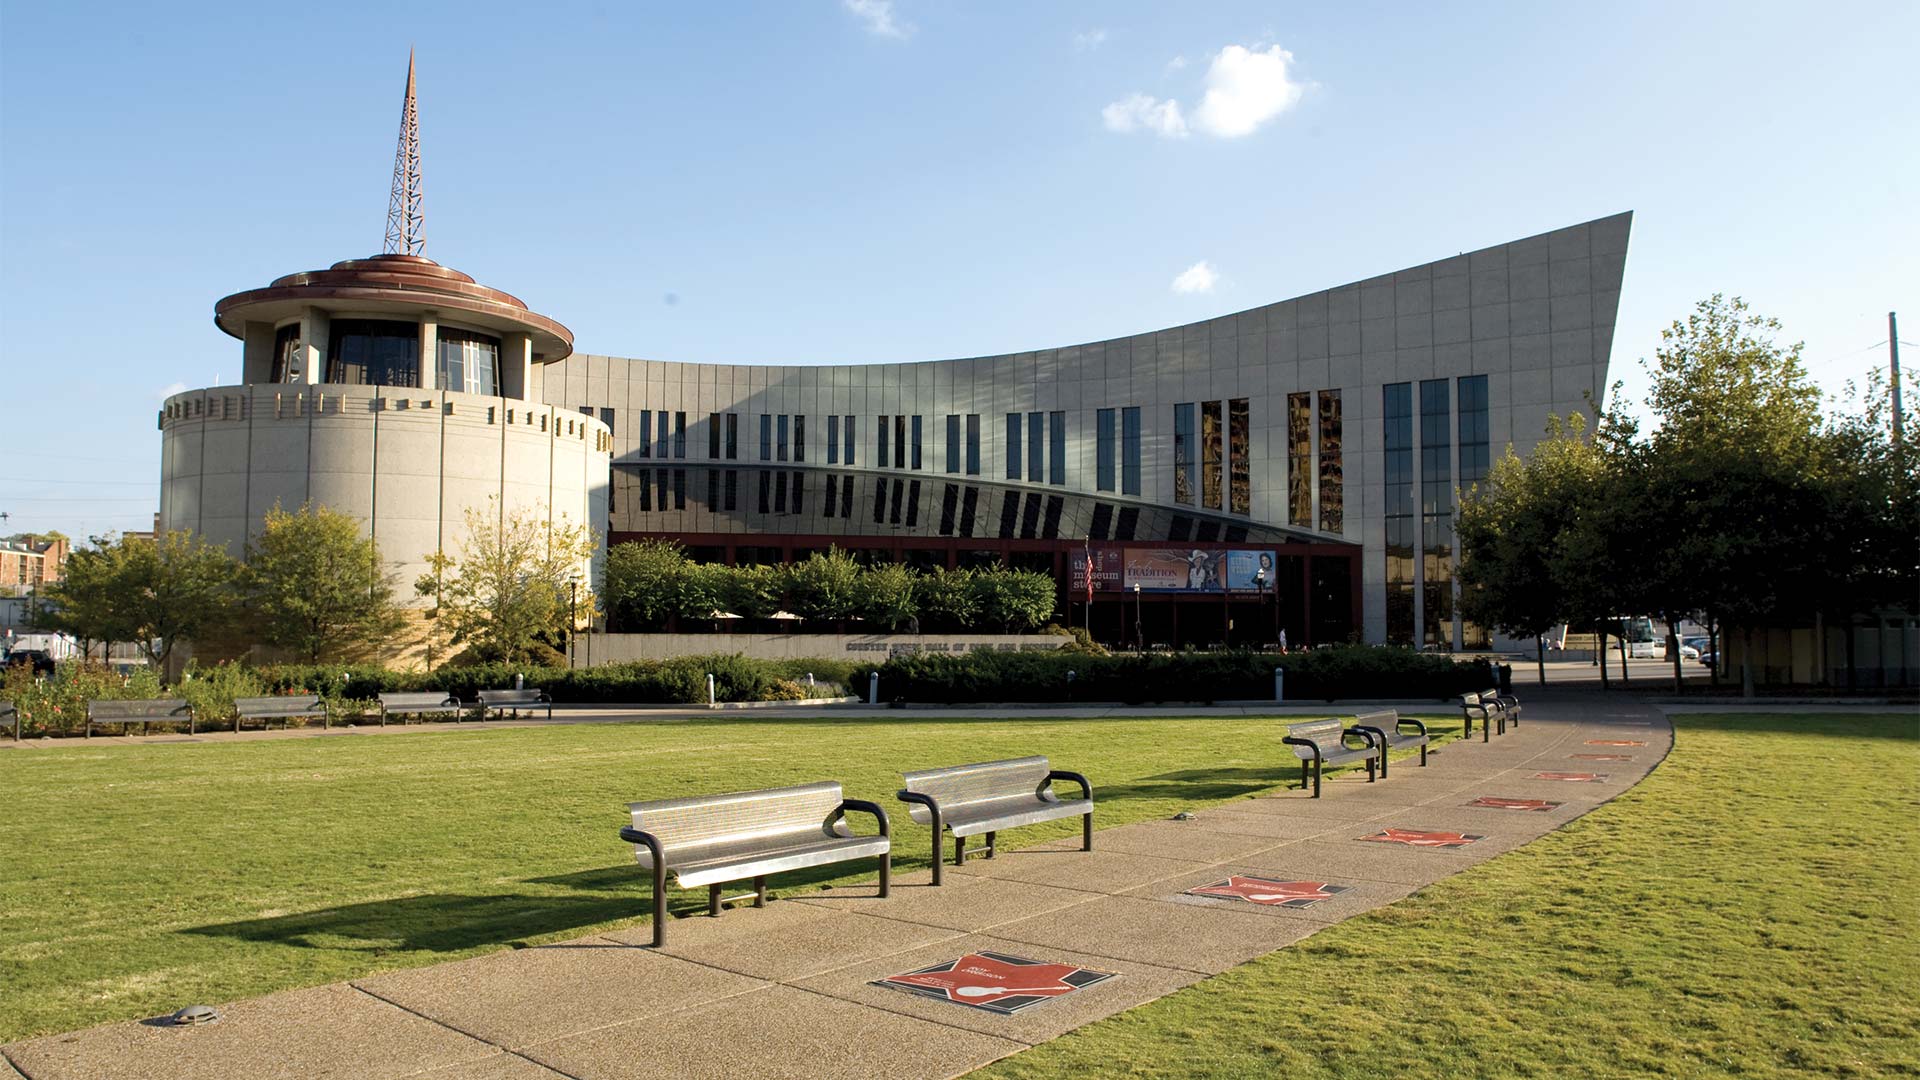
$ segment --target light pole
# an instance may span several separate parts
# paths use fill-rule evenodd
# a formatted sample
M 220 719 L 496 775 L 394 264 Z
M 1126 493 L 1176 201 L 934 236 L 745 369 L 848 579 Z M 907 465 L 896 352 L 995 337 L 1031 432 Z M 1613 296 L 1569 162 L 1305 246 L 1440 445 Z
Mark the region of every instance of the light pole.
M 1136 600 L 1136 641 L 1137 651 L 1144 653 L 1144 638 L 1142 629 L 1141 586 L 1137 581 L 1133 587 Z
M 576 651 L 575 643 L 577 627 L 577 594 L 580 577 L 576 571 L 569 579 L 569 621 L 567 629 L 567 642 L 569 665 L 570 669 L 576 666 L 575 661 Z
M 1264 607 L 1266 600 L 1267 575 L 1264 566 L 1256 569 L 1254 577 L 1257 599 Z

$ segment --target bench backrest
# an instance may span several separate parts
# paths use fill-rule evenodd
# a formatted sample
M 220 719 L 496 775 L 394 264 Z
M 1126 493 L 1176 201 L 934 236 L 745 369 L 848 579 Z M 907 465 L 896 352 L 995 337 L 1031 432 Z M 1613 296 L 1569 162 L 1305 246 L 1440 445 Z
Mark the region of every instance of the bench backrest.
M 190 705 L 186 700 L 177 699 L 111 700 L 89 700 L 87 707 L 89 721 L 100 721 L 189 719 L 191 714 Z
M 382 692 L 377 696 L 381 704 L 388 711 L 455 709 L 459 708 L 459 701 L 450 694 L 443 692 Z
M 1344 749 L 1343 733 L 1347 726 L 1340 718 L 1327 718 L 1311 721 L 1287 724 L 1288 737 L 1307 740 L 1315 744 L 1324 756 Z M 1308 748 L 1300 746 L 1292 746 L 1296 756 L 1303 760 L 1310 760 L 1314 756 Z
M 11 701 L 0 700 L 0 722 L 10 727 L 18 723 L 18 719 L 16 707 Z
M 1390 709 L 1358 715 L 1349 726 L 1355 727 L 1375 728 L 1386 733 L 1390 736 L 1398 731 L 1399 719 L 1397 710 Z
M 903 772 L 904 790 L 930 796 L 944 809 L 1024 795 L 1038 799 L 1050 771 L 1049 761 L 1044 755 L 1022 758 Z
M 1483 708 L 1492 703 L 1492 702 L 1483 703 L 1482 698 L 1483 695 L 1479 693 L 1468 693 L 1461 695 L 1462 708 Z
M 770 841 L 826 834 L 844 799 L 839 782 L 822 782 L 791 787 L 629 803 L 633 829 L 655 835 L 671 862 L 673 853 L 731 841 L 766 839 Z
M 234 702 L 235 714 L 242 718 L 256 718 L 317 715 L 325 711 L 323 699 L 318 695 L 275 695 L 258 697 L 237 697 Z
M 537 688 L 522 689 L 482 690 L 477 693 L 478 700 L 484 705 L 544 704 L 540 700 L 541 690 Z
M 8 700 L 0 699 L 0 718 L 16 716 L 16 707 L 14 703 Z

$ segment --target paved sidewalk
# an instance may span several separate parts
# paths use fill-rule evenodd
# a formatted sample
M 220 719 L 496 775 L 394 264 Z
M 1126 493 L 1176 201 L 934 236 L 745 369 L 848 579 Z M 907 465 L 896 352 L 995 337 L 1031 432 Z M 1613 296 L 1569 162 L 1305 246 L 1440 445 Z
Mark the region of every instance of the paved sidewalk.
M 185 1080 L 419 1077 L 440 1080 L 622 1080 L 646 1077 L 944 1077 L 956 1075 L 1243 963 L 1530 841 L 1633 786 L 1669 752 L 1672 732 L 1660 710 L 1633 702 L 1529 702 L 1520 727 L 1492 740 L 1448 743 L 1423 770 L 1415 757 L 1394 762 L 1388 779 L 1369 785 L 1362 776 L 1329 781 L 1319 801 L 1293 790 L 1196 811 L 1190 821 L 1152 821 L 1099 831 L 1091 854 L 1063 840 L 950 869 L 944 888 L 931 888 L 925 872 L 901 876 L 885 901 L 869 887 L 835 889 L 709 918 L 677 919 L 667 949 L 649 949 L 649 926 L 224 1005 L 218 1023 L 184 1028 L 153 1021 L 117 1024 L 0 1047 L 0 1080 L 66 1080 Z M 874 981 L 983 951 L 1070 965 L 1118 975 L 1009 1016 L 873 985 Z M 1231 877 L 1344 886 L 1305 906 L 1277 906 L 1188 894 Z M 1389 829 L 1453 832 L 1478 838 L 1457 849 L 1363 840 Z M 1540 801 L 1546 809 L 1493 808 L 1473 803 L 1480 798 Z

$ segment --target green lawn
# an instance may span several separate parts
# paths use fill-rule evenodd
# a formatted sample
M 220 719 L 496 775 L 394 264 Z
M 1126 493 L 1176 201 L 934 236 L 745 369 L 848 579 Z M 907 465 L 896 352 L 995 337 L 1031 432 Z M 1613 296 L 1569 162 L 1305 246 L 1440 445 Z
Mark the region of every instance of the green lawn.
M 88 745 L 80 741 L 0 752 L 0 1041 L 168 1011 L 186 1003 L 223 1001 L 646 921 L 646 886 L 618 832 L 627 801 L 839 778 L 851 796 L 893 804 L 899 769 L 1041 753 L 1093 780 L 1106 826 L 1263 791 L 1298 776 L 1273 720 L 924 720 L 903 716 L 881 720 L 768 721 L 754 718 L 492 730 L 438 730 L 379 736 L 184 744 Z M 896 866 L 925 865 L 928 832 L 896 813 Z M 1021 830 L 1022 845 L 1078 830 L 1077 821 Z M 778 885 L 872 877 L 870 862 L 851 874 L 775 879 Z M 682 911 L 701 907 L 704 891 L 679 896 Z
M 1240 968 L 979 1071 L 976 1077 L 1309 1077 L 1920 1076 L 1920 722 L 1914 717 L 1681 716 L 1674 753 L 1644 783 L 1561 831 Z

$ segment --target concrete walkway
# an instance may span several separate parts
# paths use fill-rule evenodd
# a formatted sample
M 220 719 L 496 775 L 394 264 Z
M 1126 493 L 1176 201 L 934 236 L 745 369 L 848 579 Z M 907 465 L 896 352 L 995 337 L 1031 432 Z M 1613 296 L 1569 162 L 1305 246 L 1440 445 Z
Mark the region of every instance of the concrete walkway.
M 118 1024 L 1 1046 L 0 1080 L 71 1080 L 174 1080 L 423 1077 L 438 1080 L 625 1080 L 646 1077 L 944 1077 L 956 1075 L 1226 970 L 1530 841 L 1631 787 L 1671 748 L 1671 728 L 1651 705 L 1591 700 L 1529 703 L 1520 727 L 1492 740 L 1449 743 L 1422 769 L 1414 758 L 1394 762 L 1389 778 L 1369 786 L 1362 777 L 1330 781 L 1320 801 L 1294 790 L 1196 811 L 1192 820 L 1144 822 L 1098 832 L 1092 854 L 1068 839 L 950 869 L 945 887 L 932 888 L 925 873 L 901 876 L 888 900 L 865 888 L 844 888 L 777 901 L 766 909 L 676 920 L 666 950 L 652 950 L 649 926 L 224 1005 L 217 1023 L 185 1028 L 154 1021 Z M 1011 1016 L 872 985 L 876 980 L 984 951 L 1118 974 Z M 1233 876 L 1345 886 L 1307 907 L 1271 906 L 1187 894 Z M 1362 840 L 1388 829 L 1448 831 L 1479 837 L 1457 849 Z M 1544 802 L 1545 810 L 1473 805 L 1481 797 Z

